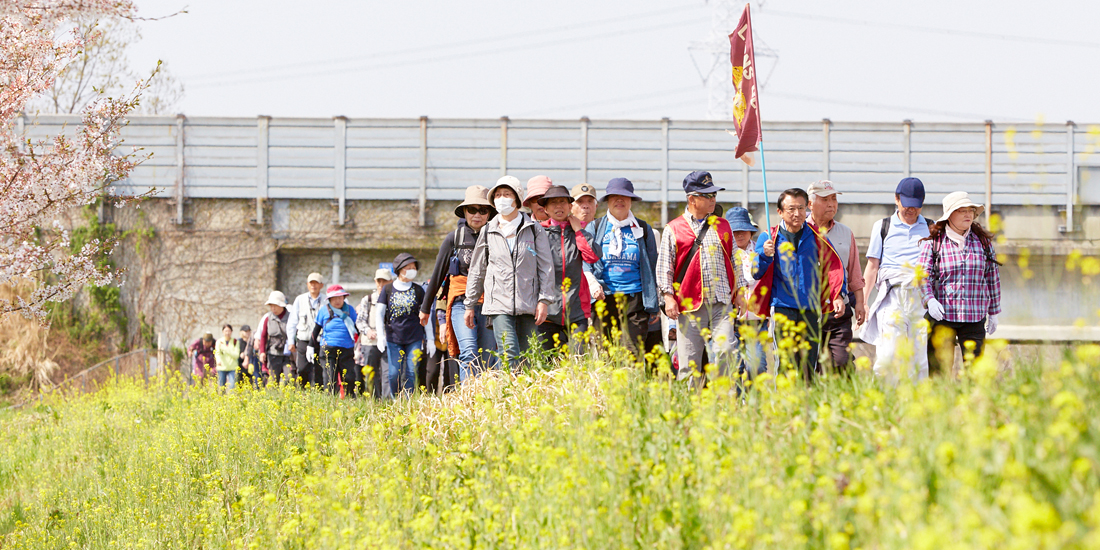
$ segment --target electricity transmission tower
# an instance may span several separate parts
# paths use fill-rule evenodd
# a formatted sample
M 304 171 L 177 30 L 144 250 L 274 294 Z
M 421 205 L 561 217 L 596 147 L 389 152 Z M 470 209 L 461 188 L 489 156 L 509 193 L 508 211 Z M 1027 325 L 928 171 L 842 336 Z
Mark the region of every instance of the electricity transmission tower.
M 732 80 L 732 66 L 730 60 L 730 45 L 728 35 L 734 31 L 745 5 L 744 0 L 704 0 L 706 4 L 712 7 L 711 31 L 705 40 L 692 42 L 688 47 L 694 65 L 708 93 L 708 105 L 707 118 L 711 120 L 732 120 L 732 101 L 734 90 Z M 760 85 L 761 92 L 766 86 L 768 80 L 778 61 L 778 54 L 764 43 L 758 30 L 753 28 L 756 65 L 761 68 L 766 62 L 770 67 Z M 766 0 L 759 0 L 756 8 L 761 8 Z

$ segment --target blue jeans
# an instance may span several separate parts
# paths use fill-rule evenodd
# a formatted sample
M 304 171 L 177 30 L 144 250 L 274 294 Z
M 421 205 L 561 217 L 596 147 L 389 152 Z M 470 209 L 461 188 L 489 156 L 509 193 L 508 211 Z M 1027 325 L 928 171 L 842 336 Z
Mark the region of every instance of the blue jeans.
M 466 308 L 462 300 L 454 300 L 451 311 L 451 320 L 459 349 L 458 362 L 460 383 L 484 369 L 499 368 L 499 364 L 492 352 L 496 350 L 496 342 L 493 331 L 487 327 L 487 318 L 481 313 L 482 305 L 475 305 L 475 328 L 471 329 L 465 325 L 464 318 Z
M 235 388 L 237 371 L 217 371 L 218 387 L 226 387 L 231 390 Z
M 530 339 L 537 332 L 534 315 L 520 315 L 516 316 L 500 314 L 493 316 L 493 330 L 497 343 L 497 348 L 505 367 L 513 367 L 517 358 L 528 349 Z
M 401 345 L 387 341 L 386 345 L 389 367 L 389 381 L 392 394 L 395 398 L 402 390 L 406 391 L 411 395 L 416 389 L 417 362 L 423 358 L 423 341 L 418 341 L 411 344 Z

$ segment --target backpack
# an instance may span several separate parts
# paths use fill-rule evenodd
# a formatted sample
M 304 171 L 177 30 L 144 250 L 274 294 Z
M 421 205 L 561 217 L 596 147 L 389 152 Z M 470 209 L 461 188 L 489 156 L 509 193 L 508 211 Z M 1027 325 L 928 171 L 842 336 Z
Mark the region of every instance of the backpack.
M 885 238 L 887 237 L 891 224 L 890 220 L 891 220 L 892 215 L 888 216 L 881 221 L 880 230 L 880 242 L 884 245 Z M 926 224 L 930 227 L 935 223 L 933 220 L 927 217 L 924 217 Z
M 290 319 L 288 314 L 286 319 L 280 319 L 279 317 L 269 313 L 267 320 L 267 354 L 282 355 L 287 341 L 287 321 Z
M 931 240 L 931 256 L 930 261 L 929 276 L 935 273 L 938 273 L 939 253 L 943 241 L 947 239 L 946 233 L 943 233 L 936 238 Z M 982 246 L 985 260 L 986 260 L 985 273 L 987 274 L 993 265 L 1002 265 L 996 258 L 992 251 L 990 241 L 981 235 L 975 234 L 978 238 Z
M 330 303 L 325 303 L 326 306 L 330 315 L 330 319 L 341 319 L 353 341 L 354 342 L 358 341 L 359 332 L 355 324 L 351 319 L 350 315 L 345 314 L 341 308 L 340 312 L 342 315 L 337 315 L 336 310 L 332 307 Z M 322 328 L 322 333 L 324 332 Z
M 463 223 L 456 231 L 452 246 L 452 253 L 449 261 L 448 272 L 448 276 L 456 276 L 461 275 L 461 261 L 459 257 L 459 252 L 463 250 L 471 250 L 476 247 L 473 245 L 466 245 L 465 233 L 469 228 Z

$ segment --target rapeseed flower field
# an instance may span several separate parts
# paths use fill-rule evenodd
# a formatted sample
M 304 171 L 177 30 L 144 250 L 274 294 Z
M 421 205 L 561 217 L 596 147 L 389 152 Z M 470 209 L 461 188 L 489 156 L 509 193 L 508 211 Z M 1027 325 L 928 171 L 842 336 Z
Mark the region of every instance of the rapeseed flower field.
M 482 376 L 458 393 L 380 403 L 346 400 L 293 389 L 240 389 L 227 395 L 169 380 L 146 387 L 139 381 L 117 380 L 94 394 L 48 397 L 21 410 L 0 412 L 0 548 L 678 548 L 977 549 L 1100 548 L 1100 345 L 1083 345 L 1050 364 L 1000 364 L 1009 359 L 1003 344 L 993 343 L 987 355 L 959 378 L 887 386 L 864 371 L 851 378 L 826 377 L 808 389 L 793 373 L 759 379 L 742 398 L 721 380 L 700 393 L 594 355 L 573 358 L 552 369 Z

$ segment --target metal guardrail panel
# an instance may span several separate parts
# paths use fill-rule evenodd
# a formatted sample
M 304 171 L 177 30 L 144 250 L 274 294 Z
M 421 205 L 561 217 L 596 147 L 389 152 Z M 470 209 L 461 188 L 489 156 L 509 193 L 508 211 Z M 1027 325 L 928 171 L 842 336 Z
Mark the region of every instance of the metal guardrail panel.
M 113 188 L 115 193 L 138 193 L 159 187 L 162 196 L 246 198 L 329 199 L 340 193 L 336 170 L 341 170 L 344 197 L 353 200 L 416 199 L 422 186 L 429 200 L 458 200 L 469 184 L 492 185 L 505 167 L 522 181 L 542 173 L 568 187 L 584 179 L 598 186 L 612 177 L 629 176 L 646 200 L 661 200 L 666 146 L 670 201 L 680 200 L 679 182 L 688 171 L 706 168 L 728 191 L 740 193 L 747 182 L 740 162 L 733 158 L 734 138 L 725 131 L 733 125 L 723 121 L 668 121 L 667 141 L 660 121 L 426 119 L 423 137 L 420 119 L 346 119 L 346 134 L 338 138 L 336 120 L 324 118 L 244 118 L 190 117 L 179 127 L 175 117 L 133 117 L 123 132 L 124 146 L 138 147 L 154 156 Z M 958 189 L 985 196 L 987 146 L 984 123 L 910 123 L 887 123 L 818 121 L 814 122 L 766 122 L 763 129 L 770 187 L 774 190 L 807 183 L 826 176 L 844 186 L 850 203 L 878 203 L 907 172 L 926 181 L 931 201 Z M 991 150 L 994 204 L 1063 205 L 1073 197 L 1077 166 L 1100 166 L 1100 125 L 1076 125 L 1071 136 L 1065 124 L 993 124 Z M 24 132 L 32 140 L 47 139 L 61 132 L 73 136 L 81 121 L 78 115 L 46 115 L 25 118 Z M 747 179 L 750 202 L 763 200 L 759 169 L 751 169 Z M 175 185 L 182 171 L 183 190 Z

